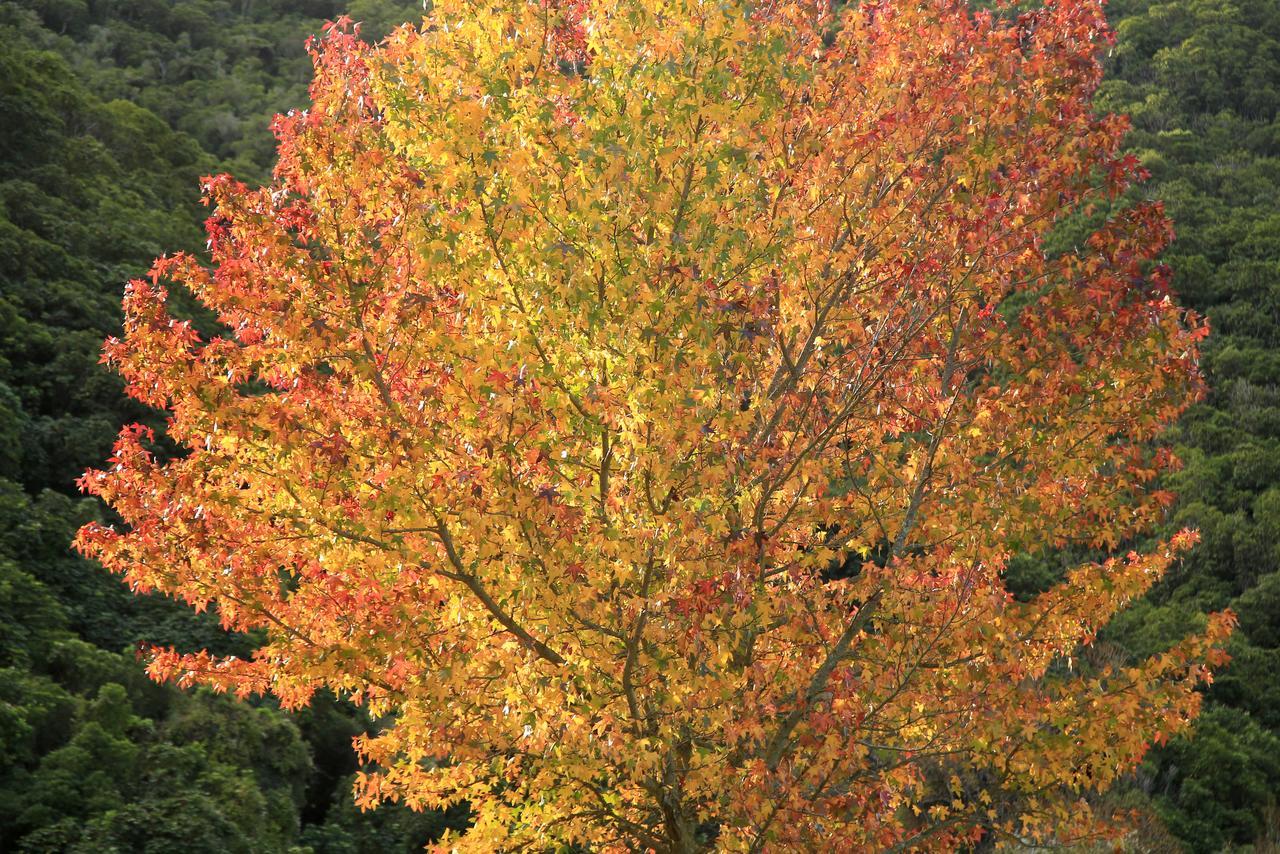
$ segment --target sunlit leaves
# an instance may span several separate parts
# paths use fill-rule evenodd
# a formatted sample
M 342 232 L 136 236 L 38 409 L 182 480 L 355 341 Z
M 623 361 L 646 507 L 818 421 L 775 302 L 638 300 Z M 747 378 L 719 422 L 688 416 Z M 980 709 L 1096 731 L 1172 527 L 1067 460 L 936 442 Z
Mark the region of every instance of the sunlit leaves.
M 383 769 L 359 782 L 363 804 L 396 797 L 421 807 L 469 800 L 477 822 L 463 843 L 482 850 L 555 839 L 620 850 L 953 847 L 984 835 L 1065 841 L 1106 829 L 1081 798 L 1133 766 L 1151 742 L 1185 726 L 1231 619 L 1134 669 L 1074 666 L 1109 616 L 1149 587 L 1188 539 L 1081 567 L 1036 600 L 1013 602 L 1001 574 L 1013 551 L 1046 547 L 1114 551 L 1161 520 L 1169 499 L 1151 484 L 1176 461 L 1153 441 L 1198 391 L 1199 319 L 1176 307 L 1153 260 L 1170 235 L 1158 206 L 1124 211 L 1068 256 L 1045 258 L 1040 241 L 1062 215 L 1119 193 L 1137 170 L 1117 153 L 1124 122 L 1089 112 L 1106 27 L 1095 3 L 1066 0 L 1004 22 L 948 2 L 863 4 L 835 19 L 817 6 L 620 2 L 437 4 L 426 24 L 370 49 L 338 25 L 317 46 L 311 110 L 278 121 L 282 152 L 274 186 L 256 190 L 210 178 L 212 269 L 170 258 L 128 293 L 126 335 L 106 350 L 138 396 L 172 409 L 171 432 L 191 453 L 161 466 L 126 432 L 110 468 L 83 480 L 126 518 L 127 531 L 86 528 L 80 545 L 142 588 L 170 591 L 270 638 L 251 662 L 157 652 L 153 674 L 302 704 L 320 684 L 358 696 L 390 725 L 356 746 Z M 176 278 L 220 314 L 229 337 L 206 342 L 167 315 L 162 279 Z

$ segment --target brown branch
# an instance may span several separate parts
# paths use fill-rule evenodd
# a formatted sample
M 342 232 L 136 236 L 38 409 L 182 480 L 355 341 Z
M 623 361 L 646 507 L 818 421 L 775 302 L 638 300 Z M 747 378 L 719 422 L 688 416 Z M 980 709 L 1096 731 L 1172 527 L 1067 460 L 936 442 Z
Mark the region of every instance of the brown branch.
M 813 702 L 820 697 L 837 665 L 843 660 L 854 640 L 876 612 L 886 589 L 881 584 L 857 611 L 812 677 L 805 693 L 798 701 L 796 706 L 784 719 L 765 749 L 764 760 L 771 770 L 776 767 L 787 747 L 791 734 L 808 712 Z
M 540 657 L 557 666 L 565 664 L 565 659 L 541 640 L 535 637 L 521 625 L 493 599 L 479 579 L 467 570 L 463 563 L 448 529 L 442 519 L 437 518 L 436 532 L 440 539 L 450 563 L 455 568 L 454 572 L 439 570 L 444 576 L 464 584 L 472 592 L 494 619 Z

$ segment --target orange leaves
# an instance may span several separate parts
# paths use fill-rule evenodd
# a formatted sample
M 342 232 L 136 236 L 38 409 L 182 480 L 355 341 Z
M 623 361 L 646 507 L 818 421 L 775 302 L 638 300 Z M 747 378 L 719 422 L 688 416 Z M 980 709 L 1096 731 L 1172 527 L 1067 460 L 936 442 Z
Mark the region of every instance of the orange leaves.
M 1157 487 L 1177 461 L 1150 443 L 1200 389 L 1195 358 L 1203 323 L 1177 307 L 1153 258 L 1172 234 L 1158 205 L 1120 212 L 1078 250 L 1052 261 L 1040 249 L 1050 228 L 1077 206 L 1104 202 L 1139 174 L 1117 155 L 1124 123 L 1090 112 L 1105 29 L 1093 0 L 1058 0 L 1009 22 L 942 0 L 865 3 L 832 17 L 811 3 L 441 2 L 426 25 L 369 48 L 340 21 L 315 45 L 311 108 L 276 121 L 281 153 L 274 185 L 253 191 L 224 176 L 206 179 L 212 268 L 170 258 L 126 292 L 126 333 L 103 350 L 140 398 L 172 410 L 171 435 L 188 453 L 161 465 L 126 431 L 108 468 L 83 480 L 126 520 L 123 530 L 86 527 L 77 544 L 133 583 L 217 608 L 229 627 L 266 632 L 252 662 L 156 652 L 153 675 L 302 703 L 319 684 L 361 699 L 392 723 L 357 747 L 382 769 L 359 782 L 362 806 L 390 797 L 432 806 L 468 799 L 477 821 L 465 843 L 481 849 L 560 841 L 605 850 L 679 848 L 714 825 L 726 850 L 870 850 L 900 845 L 951 850 L 991 828 L 1053 842 L 1101 829 L 1079 800 L 1195 713 L 1194 685 L 1220 660 L 1229 615 L 1163 657 L 1127 670 L 1096 663 L 1088 645 L 1109 617 L 1151 585 L 1193 534 L 1141 554 L 1089 560 L 1031 602 L 1013 602 L 1000 573 L 1011 556 L 1068 547 L 1123 551 L 1161 518 L 1170 496 Z M 164 280 L 176 280 L 212 308 L 232 333 L 207 342 L 167 314 Z

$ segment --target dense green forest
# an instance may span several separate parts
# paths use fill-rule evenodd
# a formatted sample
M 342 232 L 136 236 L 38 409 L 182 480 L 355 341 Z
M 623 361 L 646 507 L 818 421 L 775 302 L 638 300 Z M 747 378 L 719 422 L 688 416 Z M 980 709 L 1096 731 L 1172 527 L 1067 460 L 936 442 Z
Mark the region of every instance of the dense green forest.
M 1280 844 L 1280 589 L 1280 117 L 1280 6 L 1274 0 L 1118 0 L 1110 7 L 1119 38 L 1101 105 L 1132 116 L 1130 144 L 1153 175 L 1143 192 L 1165 201 L 1179 236 L 1167 254 L 1182 301 L 1207 315 L 1213 331 L 1204 356 L 1211 394 L 1187 414 L 1173 438 L 1186 465 L 1172 486 L 1181 498 L 1169 527 L 1198 527 L 1203 541 L 1147 600 L 1119 615 L 1105 639 L 1119 656 L 1140 657 L 1161 650 L 1196 623 L 1201 613 L 1230 606 L 1241 616 L 1231 664 L 1208 693 L 1208 704 L 1192 740 L 1180 740 L 1153 754 L 1136 781 L 1172 834 L 1197 852 L 1253 843 Z
M 103 338 L 118 328 L 121 285 L 163 252 L 203 247 L 198 185 L 201 175 L 227 170 L 257 180 L 269 175 L 275 145 L 268 126 L 273 112 L 304 103 L 311 66 L 303 41 L 342 8 L 324 0 L 269 2 L 51 2 L 1 3 L 0 7 L 0 314 L 0 851 L 72 851 L 345 852 L 413 851 L 466 814 L 419 814 L 396 808 L 361 815 L 350 801 L 349 778 L 357 769 L 349 740 L 370 725 L 353 709 L 327 697 L 301 714 L 151 684 L 132 651 L 142 639 L 192 648 L 247 651 L 253 639 L 228 637 L 214 619 L 158 597 L 139 597 L 67 548 L 76 529 L 102 509 L 78 496 L 74 479 L 105 457 L 120 423 L 156 418 L 123 399 L 119 382 L 96 364 Z M 408 19 L 414 5 L 365 6 L 371 22 Z
M 389 0 L 25 0 L 0 3 L 0 383 L 0 851 L 391 851 L 416 849 L 444 827 L 465 821 L 465 810 L 423 815 L 392 807 L 361 815 L 350 803 L 351 737 L 371 725 L 355 708 L 325 696 L 299 714 L 150 683 L 132 651 L 143 641 L 243 653 L 255 639 L 222 633 L 215 618 L 155 597 L 138 597 L 68 549 L 75 529 L 104 510 L 75 490 L 78 474 L 105 458 L 120 423 L 157 418 L 122 398 L 119 382 L 98 365 L 99 344 L 118 327 L 121 286 L 163 252 L 203 247 L 197 179 L 217 170 L 260 181 L 270 174 L 274 143 L 268 128 L 272 113 L 304 104 L 310 65 L 302 43 L 326 19 L 347 11 L 372 39 L 419 13 L 418 3 Z M 1204 541 L 1151 595 L 1115 620 L 1093 654 L 1123 661 L 1156 653 L 1196 626 L 1205 612 L 1231 606 L 1241 619 L 1231 664 L 1210 690 L 1196 736 L 1157 749 L 1116 799 L 1148 814 L 1134 849 L 1208 851 L 1280 844 L 1280 285 L 1280 4 L 1273 0 L 1113 0 L 1110 11 L 1118 36 L 1099 103 L 1132 116 L 1131 146 L 1153 175 L 1140 192 L 1165 201 L 1179 232 L 1168 256 L 1182 300 L 1208 316 L 1214 332 L 1204 355 L 1212 393 L 1187 415 L 1172 438 L 1186 464 L 1173 485 L 1181 497 L 1168 527 L 1197 526 Z M 1027 556 L 1011 569 L 1018 583 L 1034 588 L 1057 571 L 1053 559 Z

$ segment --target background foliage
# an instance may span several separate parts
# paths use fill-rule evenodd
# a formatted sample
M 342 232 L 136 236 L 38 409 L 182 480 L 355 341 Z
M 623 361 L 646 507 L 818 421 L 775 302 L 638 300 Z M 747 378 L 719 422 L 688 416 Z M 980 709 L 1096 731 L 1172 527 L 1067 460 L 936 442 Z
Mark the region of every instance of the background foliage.
M 67 548 L 76 528 L 103 510 L 78 496 L 73 479 L 107 453 L 120 423 L 156 417 L 125 401 L 117 379 L 97 366 L 102 339 L 118 329 L 121 284 L 164 252 L 203 247 L 198 178 L 222 170 L 262 179 L 270 170 L 275 145 L 268 128 L 272 113 L 304 102 L 310 71 L 303 40 L 342 9 L 330 2 L 94 2 L 52 0 L 0 6 L 0 273 L 0 851 L 374 852 L 415 850 L 463 815 L 418 814 L 396 808 L 367 815 L 354 810 L 349 793 L 355 763 L 349 740 L 372 723 L 330 697 L 298 715 L 151 684 L 131 652 L 141 638 L 245 653 L 253 639 L 227 636 L 213 619 L 157 597 L 138 597 Z M 414 4 L 363 4 L 371 21 L 412 18 Z
M 121 285 L 165 251 L 202 248 L 197 177 L 217 170 L 262 180 L 272 165 L 271 113 L 304 103 L 310 68 L 302 43 L 326 19 L 347 11 L 374 37 L 417 15 L 417 3 L 397 0 L 23 0 L 0 5 L 0 323 L 0 849 L 20 851 L 170 850 L 343 852 L 413 850 L 462 814 L 416 814 L 391 808 L 360 815 L 349 802 L 350 737 L 372 723 L 331 697 L 296 715 L 149 683 L 131 653 L 139 639 L 232 653 L 250 648 L 253 638 L 226 636 L 212 619 L 158 598 L 139 598 L 67 549 L 72 532 L 103 509 L 77 496 L 73 478 L 105 457 L 119 423 L 155 417 L 124 400 L 116 379 L 97 366 L 100 341 L 117 329 Z M 1173 483 L 1181 498 L 1168 528 L 1196 525 L 1204 541 L 1151 595 L 1114 621 L 1095 653 L 1122 661 L 1144 658 L 1195 628 L 1203 613 L 1231 605 L 1242 617 L 1232 664 L 1213 687 L 1196 736 L 1155 751 L 1120 798 L 1153 811 L 1170 835 L 1150 822 L 1134 844 L 1149 849 L 1174 838 L 1194 852 L 1275 843 L 1280 836 L 1280 304 L 1280 7 L 1274 0 L 1113 0 L 1109 11 L 1118 36 L 1100 101 L 1134 119 L 1130 144 L 1153 174 L 1141 193 L 1165 200 L 1180 235 L 1168 254 L 1183 301 L 1208 315 L 1214 332 L 1205 353 L 1212 394 L 1185 417 L 1174 438 L 1187 465 Z M 1015 569 L 1029 588 L 1056 571 L 1052 560 L 1026 558 Z
M 1275 804 L 1280 787 L 1280 468 L 1280 118 L 1280 5 L 1270 0 L 1116 0 L 1109 9 L 1118 35 L 1110 82 L 1104 84 L 1102 106 L 1132 115 L 1131 146 L 1153 174 L 1143 192 L 1165 200 L 1179 237 L 1167 255 L 1182 301 L 1207 314 L 1213 332 L 1204 351 L 1211 395 L 1185 417 L 1174 438 L 1186 466 L 1171 485 L 1181 497 L 1170 527 L 1196 526 L 1203 541 L 1146 601 L 1119 616 L 1106 639 L 1118 655 L 1138 658 L 1166 645 L 1204 612 L 1230 606 L 1241 615 L 1230 666 L 1209 692 L 1209 704 L 1193 741 L 1182 739 L 1155 753 L 1139 775 L 1138 785 L 1151 796 L 1168 829 L 1195 851 L 1217 851 L 1229 846 L 1278 841 Z

